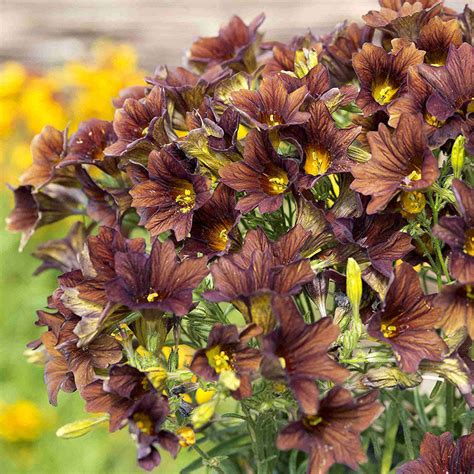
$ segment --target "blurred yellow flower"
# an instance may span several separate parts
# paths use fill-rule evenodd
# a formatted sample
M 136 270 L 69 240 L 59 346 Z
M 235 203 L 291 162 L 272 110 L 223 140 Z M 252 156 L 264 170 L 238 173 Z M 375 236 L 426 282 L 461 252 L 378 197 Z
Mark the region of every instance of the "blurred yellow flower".
M 29 441 L 35 441 L 47 427 L 46 419 L 37 406 L 32 402 L 28 400 L 19 400 L 10 404 L 0 403 L 0 437 L 6 441 L 10 442 Z

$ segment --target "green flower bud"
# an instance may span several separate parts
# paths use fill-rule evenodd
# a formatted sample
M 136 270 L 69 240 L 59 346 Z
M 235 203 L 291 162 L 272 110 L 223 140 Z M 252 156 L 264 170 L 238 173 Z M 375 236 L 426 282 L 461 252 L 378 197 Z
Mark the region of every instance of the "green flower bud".
M 109 416 L 106 414 L 98 417 L 93 417 L 85 419 L 75 421 L 67 424 L 59 428 L 56 432 L 56 436 L 60 438 L 67 439 L 71 439 L 80 437 L 85 435 L 101 424 L 105 423 L 109 420 Z
M 453 145 L 451 153 L 451 162 L 453 169 L 455 179 L 456 178 L 460 178 L 464 164 L 465 158 L 465 151 L 464 147 L 465 139 L 463 135 L 459 135 L 456 139 Z

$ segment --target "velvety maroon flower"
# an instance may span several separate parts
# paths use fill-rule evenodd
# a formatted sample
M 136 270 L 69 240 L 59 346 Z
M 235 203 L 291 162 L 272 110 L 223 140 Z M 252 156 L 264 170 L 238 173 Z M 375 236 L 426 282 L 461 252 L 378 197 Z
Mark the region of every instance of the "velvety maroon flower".
M 309 116 L 308 113 L 299 111 L 308 93 L 306 86 L 302 86 L 289 94 L 282 79 L 278 76 L 268 76 L 263 79 L 257 91 L 242 89 L 231 93 L 231 99 L 232 103 L 244 116 L 251 124 L 262 129 L 268 129 L 306 122 Z
M 365 462 L 367 458 L 362 449 L 359 434 L 370 426 L 383 410 L 383 406 L 377 401 L 378 392 L 371 392 L 358 398 L 353 399 L 349 391 L 339 387 L 334 387 L 321 401 L 317 414 L 303 414 L 298 421 L 292 422 L 280 431 L 277 440 L 277 447 L 281 450 L 297 449 L 306 452 L 309 456 L 307 472 L 313 474 L 325 474 L 333 464 L 338 463 L 347 465 L 352 469 L 357 470 L 359 464 Z
M 128 416 L 130 432 L 136 437 L 138 464 L 145 470 L 150 471 L 160 464 L 161 457 L 157 449 L 157 445 L 166 450 L 175 458 L 179 450 L 179 438 L 174 434 L 161 428 L 169 413 L 168 400 L 160 395 L 149 393 L 139 399 L 132 407 Z
M 355 139 L 360 132 L 361 127 L 354 127 L 346 129 L 339 129 L 323 101 L 314 101 L 309 108 L 310 118 L 304 125 L 290 128 L 282 133 L 282 138 L 291 141 L 298 148 L 302 161 L 300 173 L 302 174 L 297 183 L 303 188 L 311 188 L 317 179 L 328 174 L 349 172 L 354 163 L 347 154 L 348 147 Z
M 22 235 L 20 245 L 20 251 L 24 248 L 31 237 L 38 228 L 58 221 L 70 216 L 78 213 L 78 208 L 84 204 L 84 196 L 80 191 L 73 188 L 68 188 L 55 185 L 45 187 L 40 191 L 34 192 L 32 186 L 20 186 L 16 188 L 11 188 L 14 194 L 15 206 L 7 219 L 7 229 L 12 232 L 20 232 Z
M 67 186 L 74 185 L 74 171 L 70 169 L 58 170 L 57 166 L 63 159 L 67 151 L 67 131 L 62 132 L 50 126 L 45 126 L 41 132 L 34 137 L 31 143 L 31 151 L 33 162 L 29 169 L 20 177 L 20 183 L 25 186 L 32 186 L 36 191 L 54 179 L 55 183 Z
M 440 219 L 438 224 L 433 228 L 433 233 L 450 246 L 451 252 L 449 264 L 450 272 L 460 283 L 469 284 L 474 281 L 474 188 L 465 183 L 457 179 L 453 181 L 453 189 L 459 208 L 460 216 L 444 216 Z
M 211 272 L 214 282 L 214 290 L 205 292 L 203 296 L 207 299 L 214 302 L 226 301 L 231 302 L 240 310 L 248 322 L 254 322 L 267 332 L 274 327 L 275 321 L 271 308 L 271 294 L 292 295 L 298 293 L 303 285 L 311 281 L 314 276 L 309 261 L 300 257 L 300 250 L 310 234 L 297 225 L 277 241 L 270 241 L 264 231 L 260 229 L 249 231 L 246 236 L 244 244 L 240 252 L 222 257 L 211 266 Z
M 380 124 L 377 132 L 368 132 L 368 139 L 372 155 L 371 159 L 365 163 L 359 164 L 352 169 L 354 179 L 351 188 L 365 195 L 371 195 L 371 200 L 367 207 L 367 214 L 373 214 L 384 209 L 393 197 L 400 192 L 409 193 L 425 189 L 434 183 L 439 175 L 437 160 L 429 148 L 423 130 L 422 120 L 420 116 L 414 116 L 403 114 L 400 119 L 398 126 L 393 135 L 385 124 Z
M 236 390 L 232 391 L 232 396 L 237 399 L 248 397 L 252 395 L 252 390 L 251 381 L 260 364 L 261 356 L 259 350 L 248 346 L 248 343 L 251 338 L 261 334 L 261 329 L 254 324 L 252 324 L 243 329 L 240 333 L 235 325 L 223 325 L 217 322 L 213 327 L 209 335 L 207 345 L 204 349 L 199 349 L 195 354 L 191 363 L 190 368 L 195 374 L 209 381 L 217 381 L 221 373 L 225 371 L 233 371 L 240 381 L 240 385 Z
M 299 403 L 301 410 L 308 415 L 315 415 L 318 409 L 319 393 L 316 381 L 320 379 L 329 380 L 337 384 L 342 384 L 349 375 L 349 371 L 339 365 L 327 354 L 330 346 L 334 343 L 340 332 L 339 327 L 333 323 L 330 318 L 323 318 L 314 324 L 306 324 L 291 297 L 274 296 L 272 303 L 272 308 L 279 323 L 278 327 L 265 336 L 263 343 L 263 354 L 265 358 L 263 374 L 269 378 L 284 377 Z
M 192 303 L 192 292 L 207 274 L 206 258 L 188 258 L 180 262 L 177 257 L 174 245 L 169 239 L 163 243 L 155 240 L 150 254 L 135 252 L 116 252 L 114 258 L 114 269 L 117 277 L 105 284 L 107 295 L 110 301 L 122 304 L 132 309 L 157 309 L 171 312 L 181 317 L 188 312 Z
M 247 26 L 239 16 L 233 16 L 228 24 L 220 29 L 217 37 L 204 37 L 200 38 L 192 44 L 189 54 L 189 61 L 202 67 L 207 67 L 219 64 L 223 67 L 228 66 L 236 70 L 246 70 L 251 73 L 255 67 L 255 54 L 252 50 L 257 36 L 257 30 L 264 20 L 265 16 L 261 13 Z
M 421 359 L 436 360 L 441 360 L 447 351 L 446 345 L 436 332 L 434 328 L 439 326 L 441 316 L 439 311 L 428 298 L 424 295 L 420 285 L 418 274 L 409 264 L 403 263 L 396 267 L 383 303 L 382 309 L 373 315 L 368 326 L 368 331 L 371 336 L 391 345 L 395 353 L 397 363 L 404 372 L 416 372 Z
M 105 156 L 121 156 L 125 154 L 133 157 L 132 153 L 147 156 L 150 151 L 155 148 L 167 144 L 170 140 L 164 126 L 167 119 L 167 113 L 165 93 L 161 87 L 156 86 L 143 98 L 138 100 L 131 97 L 126 99 L 122 108 L 116 110 L 113 123 L 113 127 L 118 139 L 104 150 Z
M 244 159 L 239 162 L 228 164 L 219 171 L 223 183 L 236 191 L 247 192 L 239 201 L 235 208 L 245 214 L 258 207 L 259 211 L 263 213 L 274 212 L 281 207 L 285 194 L 290 188 L 297 176 L 298 165 L 295 160 L 280 157 L 273 147 L 268 134 L 254 129 L 247 138 L 244 151 Z
M 474 77 L 470 72 L 474 67 L 474 48 L 466 43 L 461 44 L 457 49 L 454 45 L 450 45 L 445 65 L 440 67 L 433 66 L 425 64 L 419 66 L 418 70 L 423 79 L 433 88 L 431 94 L 426 103 L 426 108 L 427 112 L 439 120 L 445 120 L 457 113 L 464 116 L 469 113 L 474 92 Z
M 440 293 L 434 298 L 434 305 L 440 309 L 441 313 L 441 317 L 439 324 L 447 334 L 451 334 L 461 328 L 466 328 L 470 338 L 474 340 L 474 280 L 467 284 L 452 284 L 444 286 Z
M 145 85 L 138 85 L 136 86 L 132 86 L 124 88 L 119 91 L 118 97 L 112 99 L 113 106 L 117 109 L 123 108 L 125 101 L 130 98 L 137 100 L 143 99 L 148 91 Z
M 381 123 L 387 124 L 389 118 L 386 112 L 381 110 L 365 118 L 363 115 L 358 115 L 354 116 L 352 121 L 354 125 L 361 127 L 361 131 L 357 138 L 358 145 L 363 149 L 370 151 L 370 147 L 368 141 L 368 133 L 372 131 L 377 132 L 378 128 Z
M 240 213 L 235 209 L 236 205 L 236 195 L 235 191 L 229 188 L 224 184 L 219 184 L 216 188 L 210 200 L 194 213 L 193 222 L 189 238 L 185 240 L 181 253 L 185 255 L 194 255 L 201 253 L 210 257 L 223 255 L 240 245 L 240 234 L 238 230 L 237 225 L 240 220 Z
M 70 139 L 66 155 L 59 165 L 62 168 L 69 165 L 88 164 L 95 165 L 110 175 L 118 173 L 116 160 L 110 157 L 106 157 L 104 153 L 105 149 L 117 140 L 112 123 L 107 121 L 95 119 L 91 119 L 80 124 L 76 133 Z
M 420 457 L 416 460 L 405 463 L 396 469 L 397 474 L 424 474 L 431 473 L 460 474 L 472 472 L 474 465 L 474 435 L 473 433 L 460 437 L 455 443 L 451 433 L 447 432 L 439 436 L 436 436 L 428 432 L 424 437 L 420 449 Z
M 132 206 L 136 208 L 140 216 L 140 225 L 144 225 L 153 237 L 169 230 L 173 230 L 175 236 L 178 241 L 182 240 L 190 233 L 194 212 L 198 209 L 211 197 L 209 181 L 204 176 L 192 173 L 186 168 L 186 164 L 177 159 L 174 153 L 174 148 L 164 148 L 159 151 L 152 151 L 149 158 L 147 170 L 143 170 L 142 175 L 135 173 L 134 177 L 135 183 L 130 192 L 132 199 Z
M 393 47 L 390 53 L 386 52 L 383 48 L 369 43 L 364 44 L 361 51 L 353 56 L 353 67 L 359 79 L 361 88 L 356 101 L 357 105 L 361 108 L 366 116 L 370 115 L 380 110 L 386 111 L 388 104 L 405 92 L 406 88 L 406 78 L 409 67 L 423 63 L 424 51 L 419 51 L 413 43 L 408 44 L 402 40 L 394 39 L 392 43 Z

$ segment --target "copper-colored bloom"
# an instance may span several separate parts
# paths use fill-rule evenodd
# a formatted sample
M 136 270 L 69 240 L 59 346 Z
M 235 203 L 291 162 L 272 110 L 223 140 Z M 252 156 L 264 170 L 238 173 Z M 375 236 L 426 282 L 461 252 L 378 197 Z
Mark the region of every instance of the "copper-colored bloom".
M 386 110 L 388 104 L 401 95 L 406 89 L 406 78 L 409 67 L 423 63 L 424 51 L 419 51 L 413 43 L 407 43 L 402 40 L 396 39 L 392 41 L 393 49 L 389 54 L 383 48 L 369 43 L 364 44 L 361 51 L 353 56 L 353 67 L 359 79 L 361 87 L 356 103 L 363 111 L 366 116 L 381 110 Z
M 132 199 L 132 206 L 136 208 L 140 216 L 140 225 L 144 225 L 153 237 L 169 230 L 173 230 L 177 241 L 183 240 L 189 233 L 191 229 L 194 212 L 198 209 L 211 197 L 208 180 L 204 176 L 192 173 L 186 168 L 186 164 L 181 162 L 176 156 L 176 149 L 172 147 L 160 149 L 159 153 L 156 149 L 150 153 L 147 170 L 143 170 L 141 174 L 132 172 L 135 185 L 130 192 Z
M 167 119 L 166 99 L 164 90 L 160 86 L 155 86 L 143 99 L 127 98 L 120 109 L 116 110 L 113 123 L 113 127 L 118 139 L 104 150 L 105 156 L 119 156 L 133 152 L 142 153 L 147 155 L 153 148 L 167 143 L 170 141 L 163 125 Z
M 259 350 L 248 346 L 248 341 L 261 333 L 261 329 L 254 324 L 249 325 L 239 333 L 236 325 L 224 325 L 216 323 L 209 334 L 207 346 L 203 349 L 199 349 L 195 354 L 191 363 L 190 368 L 195 374 L 209 381 L 217 381 L 221 373 L 225 371 L 233 371 L 240 381 L 239 387 L 231 393 L 235 399 L 239 399 L 251 396 L 252 392 L 251 380 L 253 375 L 257 370 L 260 364 L 261 356 Z
M 310 114 L 306 112 L 299 111 L 308 93 L 306 86 L 302 86 L 289 94 L 282 79 L 278 76 L 267 76 L 261 82 L 258 90 L 250 90 L 242 89 L 232 93 L 231 96 L 232 103 L 244 116 L 252 125 L 264 129 L 268 129 L 306 122 Z
M 451 247 L 451 253 L 449 266 L 450 272 L 459 282 L 467 284 L 474 282 L 474 188 L 459 180 L 453 180 L 453 189 L 461 216 L 444 216 L 440 219 L 438 224 L 433 228 L 433 233 Z
M 298 166 L 296 160 L 281 158 L 274 149 L 267 133 L 253 130 L 247 138 L 244 153 L 244 159 L 239 162 L 229 164 L 220 170 L 221 181 L 231 188 L 237 191 L 245 191 L 246 195 L 239 200 L 236 208 L 245 214 L 258 207 L 261 213 L 273 212 L 281 207 L 285 194 L 289 189 L 297 176 Z
M 403 263 L 396 267 L 383 303 L 382 309 L 373 315 L 368 326 L 368 331 L 371 336 L 391 345 L 394 351 L 398 366 L 405 372 L 416 372 L 421 359 L 436 360 L 441 360 L 447 350 L 446 345 L 433 328 L 438 327 L 441 315 L 439 311 L 428 298 L 424 295 L 420 285 L 418 274 L 409 264 Z
M 219 184 L 216 188 L 210 200 L 194 213 L 193 222 L 189 238 L 185 240 L 184 247 L 181 253 L 187 255 L 195 255 L 199 252 L 210 257 L 217 255 L 219 256 L 225 254 L 233 247 L 239 246 L 240 236 L 237 227 L 240 217 L 240 213 L 235 209 L 236 203 L 236 193 L 224 184 Z
M 260 14 L 247 26 L 239 16 L 233 16 L 228 24 L 220 29 L 217 37 L 204 37 L 200 38 L 192 44 L 189 54 L 189 60 L 194 63 L 203 67 L 213 66 L 219 64 L 222 66 L 228 66 L 236 70 L 248 70 L 249 73 L 255 68 L 255 58 L 252 49 L 257 36 L 257 30 L 263 22 L 265 18 L 264 14 Z
M 436 436 L 428 432 L 424 437 L 420 449 L 420 457 L 416 460 L 405 463 L 396 469 L 396 474 L 421 474 L 430 473 L 461 474 L 468 474 L 472 472 L 474 456 L 474 433 L 469 434 L 462 436 L 455 442 L 451 433 L 447 432 L 439 436 Z
M 445 120 L 457 113 L 464 117 L 469 113 L 472 107 L 472 98 L 474 95 L 474 75 L 471 73 L 474 68 L 474 47 L 466 43 L 461 44 L 457 49 L 455 45 L 450 45 L 445 65 L 440 67 L 424 64 L 419 66 L 419 73 L 428 84 L 433 88 L 431 94 L 426 103 L 426 109 L 429 114 L 440 120 Z
M 205 292 L 203 296 L 207 299 L 214 302 L 227 301 L 236 305 L 248 322 L 253 322 L 260 325 L 266 332 L 274 326 L 275 322 L 271 309 L 271 295 L 275 293 L 283 295 L 292 295 L 298 293 L 303 285 L 311 281 L 315 277 L 308 260 L 301 259 L 299 251 L 310 234 L 297 226 L 276 241 L 269 240 L 264 231 L 260 229 L 249 231 L 246 236 L 244 244 L 240 252 L 222 257 L 211 266 L 211 272 L 214 282 L 214 290 Z
M 306 188 L 312 187 L 317 179 L 328 174 L 349 172 L 354 162 L 348 157 L 347 150 L 349 146 L 359 134 L 361 127 L 339 129 L 323 101 L 316 101 L 311 104 L 309 110 L 310 118 L 304 125 L 297 127 L 292 127 L 282 134 L 282 138 L 290 140 L 299 150 L 302 161 L 300 171 L 302 175 L 298 182 L 299 186 Z
M 306 452 L 309 456 L 307 474 L 326 474 L 333 464 L 338 463 L 344 464 L 357 471 L 358 464 L 365 462 L 367 458 L 362 449 L 359 434 L 369 427 L 382 411 L 383 407 L 377 400 L 378 392 L 371 392 L 353 400 L 350 391 L 340 387 L 335 387 L 321 400 L 319 408 L 316 414 L 302 414 L 300 419 L 287 425 L 279 434 L 277 440 L 277 447 L 281 450 L 297 449 Z
M 319 393 L 316 383 L 318 379 L 329 380 L 337 384 L 342 384 L 349 375 L 348 371 L 336 363 L 327 353 L 330 347 L 336 340 L 340 332 L 339 327 L 333 323 L 330 318 L 324 318 L 313 324 L 305 324 L 295 304 L 290 297 L 274 296 L 272 304 L 272 308 L 279 323 L 278 327 L 264 337 L 263 351 L 266 361 L 267 369 L 262 372 L 270 378 L 284 376 L 299 403 L 301 410 L 308 415 L 315 415 L 318 409 Z
M 206 258 L 188 258 L 180 262 L 177 257 L 174 245 L 169 239 L 162 244 L 156 239 L 149 254 L 135 252 L 131 253 L 117 252 L 114 259 L 115 274 L 118 276 L 105 284 L 108 299 L 113 302 L 122 304 L 132 309 L 156 309 L 171 312 L 181 317 L 188 312 L 192 303 L 192 292 L 207 274 Z
M 392 134 L 386 125 L 380 123 L 378 132 L 368 132 L 368 139 L 372 155 L 372 157 L 368 162 L 357 165 L 351 170 L 354 178 L 351 188 L 365 195 L 371 195 L 371 200 L 367 207 L 367 214 L 373 214 L 383 210 L 394 196 L 400 192 L 407 193 L 423 190 L 433 184 L 439 175 L 437 160 L 429 148 L 424 134 L 421 116 L 413 116 L 404 113 L 400 119 L 397 129 Z

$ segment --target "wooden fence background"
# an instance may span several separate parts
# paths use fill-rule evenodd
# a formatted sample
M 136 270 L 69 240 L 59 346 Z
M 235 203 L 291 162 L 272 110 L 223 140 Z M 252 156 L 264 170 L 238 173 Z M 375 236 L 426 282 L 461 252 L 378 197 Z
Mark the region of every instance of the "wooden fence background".
M 174 0 L 0 0 L 0 60 L 16 59 L 36 65 L 53 65 L 68 59 L 84 58 L 88 47 L 93 40 L 104 37 L 131 42 L 139 51 L 141 64 L 149 69 L 159 64 L 181 65 L 183 53 L 195 37 L 214 35 L 222 24 L 235 12 L 247 22 L 263 10 L 268 17 L 262 28 L 266 38 L 285 40 L 310 28 L 317 33 L 327 32 L 346 18 L 356 20 L 369 9 L 377 9 L 377 0 L 196 0 L 192 1 Z M 460 10 L 465 2 L 461 0 L 448 0 L 447 4 Z

